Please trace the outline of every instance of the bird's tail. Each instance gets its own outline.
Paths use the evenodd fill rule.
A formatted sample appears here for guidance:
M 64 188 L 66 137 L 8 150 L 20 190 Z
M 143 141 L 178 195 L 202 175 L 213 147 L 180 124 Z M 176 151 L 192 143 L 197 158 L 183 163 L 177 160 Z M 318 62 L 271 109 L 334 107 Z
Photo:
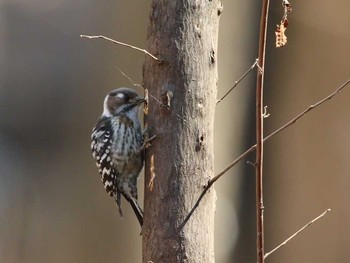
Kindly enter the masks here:
M 139 222 L 141 227 L 142 227 L 143 223 L 143 212 L 137 200 L 133 198 L 130 199 L 132 200 L 128 200 L 130 203 Z
M 118 209 L 119 207 L 119 212 L 122 218 L 123 216 L 123 214 L 121 208 L 121 197 L 120 195 L 121 193 L 130 204 L 139 222 L 141 227 L 142 227 L 143 223 L 143 211 L 140 206 L 136 198 L 135 198 L 128 193 L 124 193 L 119 191 L 117 191 L 117 198 L 116 198 Z

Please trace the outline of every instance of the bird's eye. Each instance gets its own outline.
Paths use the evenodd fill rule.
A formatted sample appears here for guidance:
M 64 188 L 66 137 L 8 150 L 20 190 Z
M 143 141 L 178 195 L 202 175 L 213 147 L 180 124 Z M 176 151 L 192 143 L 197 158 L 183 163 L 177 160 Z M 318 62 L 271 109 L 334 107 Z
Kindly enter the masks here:
M 118 93 L 117 95 L 116 93 L 116 97 L 120 99 L 126 99 L 125 95 L 121 93 Z

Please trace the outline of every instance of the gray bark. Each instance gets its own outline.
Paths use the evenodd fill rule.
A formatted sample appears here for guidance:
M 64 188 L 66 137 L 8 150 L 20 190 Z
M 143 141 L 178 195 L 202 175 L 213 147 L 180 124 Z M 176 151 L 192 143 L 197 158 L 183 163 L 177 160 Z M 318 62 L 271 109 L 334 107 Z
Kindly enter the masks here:
M 194 205 L 204 186 L 213 175 L 214 167 L 213 130 L 217 88 L 217 59 L 218 23 L 222 8 L 221 0 L 201 1 L 162 1 L 154 0 L 152 4 L 147 49 L 151 53 L 163 59 L 161 64 L 148 57 L 145 60 L 143 72 L 144 78 L 144 86 L 149 92 L 149 112 L 145 120 L 152 134 L 158 135 L 151 148 L 147 149 L 145 173 L 145 192 L 143 238 L 143 263 L 182 262 L 214 262 L 214 231 L 215 189 L 211 189 L 191 216 L 188 221 L 185 220 Z M 154 188 L 150 192 L 148 185 L 152 172 L 151 155 L 154 159 Z M 166 103 L 170 107 L 162 106 L 159 102 Z

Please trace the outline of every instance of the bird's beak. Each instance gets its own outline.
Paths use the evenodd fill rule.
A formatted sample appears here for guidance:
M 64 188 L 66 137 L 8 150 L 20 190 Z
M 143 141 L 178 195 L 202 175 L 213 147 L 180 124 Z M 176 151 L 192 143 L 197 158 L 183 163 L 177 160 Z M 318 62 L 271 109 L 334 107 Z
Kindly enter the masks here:
M 144 98 L 140 97 L 137 97 L 133 100 L 136 102 L 133 102 L 137 105 L 139 105 L 146 101 Z

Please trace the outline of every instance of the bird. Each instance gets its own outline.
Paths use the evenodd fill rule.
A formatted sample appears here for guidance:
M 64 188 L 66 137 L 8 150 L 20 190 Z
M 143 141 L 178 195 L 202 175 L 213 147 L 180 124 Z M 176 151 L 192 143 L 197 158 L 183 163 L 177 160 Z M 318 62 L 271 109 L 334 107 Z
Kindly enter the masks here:
M 123 196 L 130 204 L 142 228 L 143 221 L 143 211 L 138 203 L 137 184 L 137 180 L 142 169 L 144 161 L 143 146 L 143 135 L 138 115 L 141 104 L 146 100 L 140 97 L 133 89 L 123 87 L 110 91 L 105 98 L 103 104 L 103 111 L 92 131 L 91 140 L 91 146 L 92 154 L 98 168 L 104 188 L 108 195 L 114 198 L 119 211 L 120 216 L 123 217 L 123 212 L 121 206 L 121 196 Z

